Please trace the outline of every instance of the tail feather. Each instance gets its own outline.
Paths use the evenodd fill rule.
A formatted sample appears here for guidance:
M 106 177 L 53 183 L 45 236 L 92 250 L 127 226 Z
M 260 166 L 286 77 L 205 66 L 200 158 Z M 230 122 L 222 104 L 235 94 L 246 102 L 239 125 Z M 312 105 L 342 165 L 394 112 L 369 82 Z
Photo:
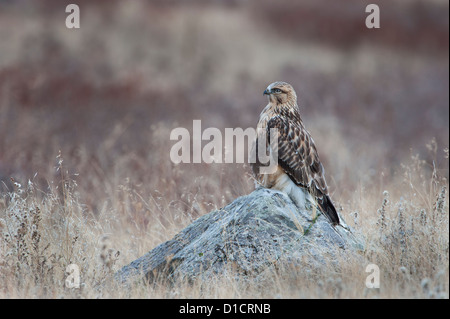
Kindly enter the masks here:
M 318 200 L 319 207 L 322 212 L 323 213 L 329 218 L 330 222 L 334 225 L 338 225 L 340 222 L 339 217 L 335 208 L 329 196 L 325 195 L 322 199 L 322 201 Z

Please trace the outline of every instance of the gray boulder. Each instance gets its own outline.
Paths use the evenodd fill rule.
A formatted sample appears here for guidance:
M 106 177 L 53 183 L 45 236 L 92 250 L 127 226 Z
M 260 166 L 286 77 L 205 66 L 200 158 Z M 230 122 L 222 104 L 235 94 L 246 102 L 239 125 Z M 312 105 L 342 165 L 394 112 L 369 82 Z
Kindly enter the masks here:
M 223 273 L 232 269 L 234 274 L 246 276 L 256 276 L 276 267 L 282 263 L 298 265 L 304 271 L 316 271 L 330 267 L 336 267 L 335 263 L 336 258 L 351 254 L 363 247 L 347 226 L 333 226 L 314 207 L 309 210 L 304 207 L 300 210 L 288 196 L 281 192 L 262 188 L 258 188 L 249 195 L 240 197 L 225 207 L 211 212 L 197 219 L 170 240 L 161 244 L 143 256 L 125 266 L 114 275 L 121 283 L 129 283 L 144 279 L 149 282 L 160 280 L 192 280 L 200 276 L 209 276 Z

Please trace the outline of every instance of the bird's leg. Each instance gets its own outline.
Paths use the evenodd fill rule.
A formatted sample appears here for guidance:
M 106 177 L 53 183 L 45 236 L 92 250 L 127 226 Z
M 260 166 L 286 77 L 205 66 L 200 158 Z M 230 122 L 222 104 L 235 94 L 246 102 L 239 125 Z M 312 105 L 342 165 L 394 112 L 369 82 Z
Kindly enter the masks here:
M 313 214 L 312 212 L 312 218 L 313 220 L 316 219 L 317 215 L 317 208 L 314 204 L 312 207 Z

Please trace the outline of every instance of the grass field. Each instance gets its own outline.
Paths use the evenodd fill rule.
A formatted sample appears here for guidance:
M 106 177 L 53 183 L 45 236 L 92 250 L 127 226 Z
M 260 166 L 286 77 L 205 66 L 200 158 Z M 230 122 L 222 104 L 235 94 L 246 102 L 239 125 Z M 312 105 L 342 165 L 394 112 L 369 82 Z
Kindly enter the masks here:
M 449 298 L 449 119 L 448 1 L 380 1 L 382 18 L 380 30 L 365 29 L 365 3 L 351 0 L 344 5 L 325 6 L 325 1 L 281 2 L 276 7 L 268 1 L 234 1 L 211 4 L 196 0 L 191 6 L 176 2 L 145 1 L 108 1 L 108 5 L 80 1 L 81 29 L 65 28 L 65 2 L 57 1 L 0 2 L 0 214 L 0 298 L 426 298 Z M 274 80 L 289 81 L 297 91 L 304 123 L 314 138 L 323 163 L 332 199 L 349 225 L 365 239 L 366 247 L 359 260 L 339 260 L 339 269 L 312 275 L 287 264 L 257 281 L 238 281 L 228 276 L 218 276 L 216 283 L 197 281 L 192 284 L 136 286 L 126 290 L 110 280 L 112 273 L 175 235 L 195 219 L 254 190 L 249 166 L 241 164 L 173 164 L 170 160 L 170 131 L 177 126 L 191 130 L 193 119 L 202 119 L 202 128 L 254 127 L 266 100 L 261 93 Z M 368 263 L 380 266 L 380 289 L 367 289 L 365 284 Z M 66 267 L 71 264 L 79 265 L 81 288 L 66 288 Z

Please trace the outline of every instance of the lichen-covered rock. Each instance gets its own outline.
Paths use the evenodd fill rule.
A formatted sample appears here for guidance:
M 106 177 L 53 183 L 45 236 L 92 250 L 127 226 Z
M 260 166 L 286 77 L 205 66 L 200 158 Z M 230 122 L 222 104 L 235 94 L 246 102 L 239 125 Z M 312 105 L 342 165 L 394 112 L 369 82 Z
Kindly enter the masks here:
M 292 263 L 306 270 L 321 267 L 329 267 L 339 255 L 343 256 L 362 248 L 350 230 L 341 226 L 334 227 L 314 208 L 310 210 L 300 210 L 283 192 L 260 188 L 248 195 L 238 198 L 224 208 L 209 213 L 199 218 L 168 241 L 161 244 L 143 256 L 124 267 L 116 273 L 116 278 L 123 283 L 142 278 L 151 282 L 157 279 L 174 279 L 178 278 L 190 280 L 199 276 L 207 276 L 223 272 L 230 267 L 243 275 L 255 275 L 276 266 L 278 262 Z

